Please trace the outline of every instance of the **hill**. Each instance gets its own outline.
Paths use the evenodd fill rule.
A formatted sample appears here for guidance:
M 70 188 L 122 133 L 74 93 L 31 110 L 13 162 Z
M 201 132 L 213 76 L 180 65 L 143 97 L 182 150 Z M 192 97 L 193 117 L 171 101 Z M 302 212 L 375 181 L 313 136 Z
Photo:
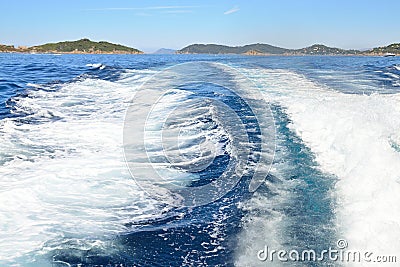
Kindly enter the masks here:
M 29 47 L 20 47 L 16 48 L 12 45 L 0 45 L 0 52 L 10 52 L 33 53 L 37 52 L 40 53 L 71 53 L 106 54 L 142 54 L 143 52 L 137 49 L 117 44 L 110 43 L 105 41 L 95 42 L 88 39 L 82 39 L 75 41 L 67 41 L 55 43 L 49 43 L 41 45 Z
M 95 42 L 85 38 L 80 40 L 74 41 L 67 41 L 55 43 L 49 43 L 37 46 L 29 47 L 29 50 L 33 52 L 41 52 L 72 53 L 120 53 L 135 54 L 144 53 L 139 50 L 134 48 L 133 48 L 117 44 L 110 43 L 105 41 Z
M 212 44 L 196 44 L 190 45 L 176 52 L 178 53 L 199 54 L 234 54 L 257 55 L 352 55 L 361 54 L 361 52 L 357 50 L 346 50 L 338 48 L 329 47 L 324 45 L 318 44 L 312 45 L 312 46 L 300 49 L 288 49 L 274 46 L 266 44 L 262 44 L 258 43 L 249 45 L 232 47 L 228 46 Z
M 394 43 L 387 46 L 379 47 L 369 50 L 365 52 L 372 55 L 383 55 L 389 53 L 400 55 L 400 43 Z
M 333 47 L 329 47 L 321 44 L 317 44 L 301 49 L 291 50 L 292 55 L 293 54 L 306 55 L 354 55 L 361 54 L 361 51 L 357 50 L 347 50 Z
M 0 52 L 15 52 L 17 49 L 12 45 L 8 45 L 0 44 Z
M 182 49 L 177 51 L 177 53 L 182 54 L 244 54 L 252 52 L 258 54 L 283 54 L 289 51 L 288 49 L 278 47 L 266 44 L 262 44 L 258 43 L 259 44 L 253 44 L 242 46 L 238 46 L 234 47 L 222 45 L 212 44 L 196 44 L 190 45 Z

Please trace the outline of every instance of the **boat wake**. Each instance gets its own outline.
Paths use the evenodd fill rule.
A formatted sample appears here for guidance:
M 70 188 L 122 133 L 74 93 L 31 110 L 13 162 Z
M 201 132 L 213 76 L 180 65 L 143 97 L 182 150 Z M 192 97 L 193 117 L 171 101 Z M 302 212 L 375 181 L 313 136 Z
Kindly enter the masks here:
M 294 212 L 287 207 L 298 204 L 295 191 L 300 190 L 303 195 L 312 189 L 312 194 L 307 195 L 313 203 L 303 214 L 313 226 L 307 225 L 307 219 L 296 219 L 295 228 L 312 229 L 313 233 L 303 244 L 301 249 L 334 246 L 335 239 L 345 238 L 354 250 L 371 251 L 377 254 L 386 255 L 394 255 L 400 248 L 399 240 L 400 228 L 397 222 L 400 218 L 400 213 L 393 209 L 400 200 L 400 169 L 400 156 L 392 140 L 399 140 L 400 114 L 400 94 L 345 94 L 313 82 L 301 75 L 285 70 L 275 70 L 247 69 L 243 72 L 257 82 L 268 99 L 282 107 L 286 115 L 279 115 L 276 124 L 287 116 L 286 129 L 280 132 L 290 131 L 292 137 L 286 139 L 285 149 L 277 153 L 277 158 L 286 158 L 280 153 L 293 154 L 289 159 L 275 162 L 272 173 L 276 179 L 267 182 L 269 190 L 276 187 L 272 198 L 270 192 L 266 193 L 258 192 L 245 207 L 246 210 L 262 210 L 258 213 L 250 212 L 245 221 L 241 249 L 238 249 L 237 266 L 249 265 L 254 266 L 264 264 L 256 261 L 255 253 L 266 245 L 278 249 L 296 248 L 308 233 L 295 234 L 290 226 L 290 219 Z M 315 245 L 316 240 L 327 240 L 326 231 L 331 231 L 331 242 L 324 245 Z M 304 171 L 305 166 L 315 166 L 305 175 L 300 175 L 301 179 L 294 173 Z M 289 150 L 295 140 L 301 140 L 294 150 Z M 325 218 L 325 222 L 315 229 L 321 216 Z M 307 158 L 314 159 L 316 164 L 307 163 Z M 261 228 L 265 235 L 258 235 Z M 288 168 L 297 168 L 287 173 Z M 297 183 L 307 183 L 305 187 Z M 301 155 L 308 150 L 306 156 Z
M 265 266 L 257 257 L 257 252 L 266 245 L 274 249 L 326 249 L 343 237 L 353 249 L 371 251 L 383 255 L 395 254 L 400 248 L 399 210 L 394 208 L 400 201 L 400 134 L 400 95 L 395 91 L 400 75 L 398 65 L 379 67 L 366 66 L 371 79 L 366 87 L 357 77 L 339 70 L 314 72 L 307 77 L 292 70 L 243 67 L 239 65 L 236 70 L 221 64 L 198 62 L 160 73 L 153 69 L 117 69 L 110 64 L 88 64 L 85 73 L 65 82 L 31 83 L 7 100 L 7 116 L 0 120 L 0 177 L 0 266 L 81 266 L 109 263 L 145 265 L 206 266 Z M 330 86 L 330 81 L 348 80 L 349 87 Z M 382 82 L 386 87 L 378 88 L 374 80 Z M 211 184 L 211 190 L 200 191 Z

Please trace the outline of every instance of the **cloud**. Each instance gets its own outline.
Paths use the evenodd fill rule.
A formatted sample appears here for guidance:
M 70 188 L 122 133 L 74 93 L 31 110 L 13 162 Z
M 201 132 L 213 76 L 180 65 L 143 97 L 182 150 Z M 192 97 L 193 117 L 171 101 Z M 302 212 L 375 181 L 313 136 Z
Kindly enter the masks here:
M 222 14 L 227 15 L 228 15 L 236 12 L 240 10 L 238 6 L 236 6 L 232 8 L 231 9 L 226 11 Z

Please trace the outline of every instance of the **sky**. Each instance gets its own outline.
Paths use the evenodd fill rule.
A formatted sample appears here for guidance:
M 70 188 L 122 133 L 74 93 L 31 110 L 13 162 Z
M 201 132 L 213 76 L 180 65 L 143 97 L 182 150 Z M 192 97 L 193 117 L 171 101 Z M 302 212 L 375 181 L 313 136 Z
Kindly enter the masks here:
M 287 48 L 301 48 L 317 43 L 336 47 L 362 49 L 385 45 L 400 41 L 400 0 L 378 0 L 374 1 L 364 0 L 242 0 L 139 0 L 29 0 L 1 0 L 0 5 L 0 43 L 31 46 L 45 43 L 86 38 L 96 41 L 108 41 L 134 47 L 146 52 L 151 52 L 161 48 L 179 49 L 194 43 L 215 43 L 235 46 L 253 43 L 266 43 Z

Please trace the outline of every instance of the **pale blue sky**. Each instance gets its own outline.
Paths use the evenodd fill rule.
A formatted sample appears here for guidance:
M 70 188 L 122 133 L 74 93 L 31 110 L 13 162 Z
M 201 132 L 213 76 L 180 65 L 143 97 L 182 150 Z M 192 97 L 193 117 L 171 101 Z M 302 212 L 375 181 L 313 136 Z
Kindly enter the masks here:
M 150 52 L 161 47 L 178 49 L 193 43 L 216 43 L 230 45 L 240 45 L 259 42 L 290 48 L 298 48 L 317 43 L 344 48 L 368 48 L 400 41 L 400 1 L 392 0 L 371 1 L 365 0 L 282 0 L 278 1 L 258 0 L 183 0 L 179 1 L 159 0 L 109 0 L 46 0 L 40 1 L 18 0 L 1 0 L 0 5 L 0 43 L 20 45 L 30 45 L 67 40 L 74 40 L 86 37 L 96 41 L 104 40 L 131 46 Z

